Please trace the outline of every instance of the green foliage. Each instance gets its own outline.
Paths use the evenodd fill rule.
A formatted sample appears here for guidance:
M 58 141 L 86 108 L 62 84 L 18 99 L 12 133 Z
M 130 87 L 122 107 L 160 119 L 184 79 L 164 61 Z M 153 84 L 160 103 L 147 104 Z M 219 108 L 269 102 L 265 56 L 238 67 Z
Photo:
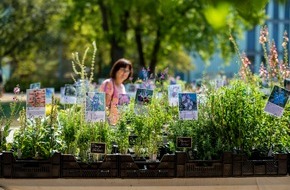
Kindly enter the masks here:
M 124 109 L 120 111 L 120 118 L 116 125 L 116 130 L 115 134 L 113 138 L 117 145 L 120 153 L 125 154 L 127 153 L 129 146 L 129 136 L 130 136 L 132 132 L 132 127 L 131 125 L 132 123 L 135 119 L 134 107 L 133 109 L 134 104 L 131 102 L 128 106 L 130 107 Z
M 154 155 L 157 155 L 159 149 L 163 144 L 163 138 L 164 134 L 167 134 L 167 127 L 169 123 L 173 122 L 174 118 L 172 114 L 174 112 L 168 104 L 168 100 L 164 97 L 158 97 L 158 90 L 155 88 L 153 98 L 151 99 L 151 103 L 144 105 L 141 107 L 135 104 L 132 100 L 128 106 L 124 108 L 120 111 L 121 116 L 116 126 L 116 132 L 115 141 L 118 145 L 119 149 L 121 153 L 126 153 L 129 147 L 129 136 L 132 135 L 137 136 L 133 146 L 135 153 L 137 157 L 142 157 Z
M 22 101 L 18 99 L 19 94 L 17 93 L 10 102 L 1 102 L 1 97 L 0 100 L 0 131 L 0 150 L 5 151 L 6 151 L 10 150 L 11 146 L 10 144 L 7 144 L 6 137 L 8 136 L 11 129 L 11 126 L 14 120 L 18 117 L 20 112 L 25 106 L 23 102 L 20 102 Z
M 245 23 L 255 24 L 264 19 L 264 14 L 261 10 L 265 4 L 264 0 L 260 2 L 252 1 L 240 4 L 239 1 L 203 1 L 189 0 L 157 1 L 153 0 L 141 1 L 130 0 L 117 2 L 113 0 L 95 1 L 83 1 L 73 0 L 69 1 L 37 0 L 29 0 L 16 1 L 4 0 L 0 7 L 0 21 L 1 26 L 0 37 L 1 44 L 0 51 L 0 60 L 5 57 L 10 58 L 14 73 L 12 77 L 20 81 L 30 78 L 34 81 L 42 81 L 45 77 L 55 81 L 65 79 L 72 72 L 69 68 L 71 52 L 84 46 L 89 42 L 96 41 L 98 46 L 97 59 L 94 71 L 98 77 L 107 77 L 106 73 L 101 71 L 108 68 L 110 63 L 121 57 L 127 57 L 135 63 L 134 68 L 137 70 L 143 67 L 150 67 L 151 71 L 170 65 L 171 72 L 177 71 L 181 72 L 189 70 L 191 63 L 190 52 L 207 60 L 218 50 L 224 58 L 229 58 L 233 51 L 229 46 L 227 33 L 229 29 L 238 36 L 244 29 Z M 216 30 L 213 24 L 218 23 L 211 19 L 221 17 L 223 27 Z M 221 2 L 227 2 L 229 9 L 222 9 L 217 5 Z M 223 15 L 217 10 L 226 11 Z M 208 9 L 215 10 L 205 14 Z M 246 19 L 241 22 L 240 16 Z M 29 76 L 25 75 L 29 68 Z
M 195 121 L 183 121 L 175 119 L 168 127 L 168 138 L 171 146 L 171 150 L 181 150 L 176 148 L 176 139 L 178 136 L 191 137 L 193 138 L 192 146 L 195 153 L 194 156 L 195 159 L 220 159 L 222 152 L 229 151 L 238 151 L 250 155 L 254 149 L 259 150 L 267 156 L 269 151 L 276 152 L 288 152 L 290 140 L 289 135 L 289 106 L 287 106 L 282 117 L 277 118 L 268 114 L 263 110 L 266 102 L 264 95 L 260 90 L 258 85 L 254 83 L 247 83 L 243 80 L 235 79 L 227 86 L 217 89 L 208 84 L 206 93 L 198 105 L 198 119 Z
M 48 117 L 41 119 L 40 118 L 30 119 L 26 118 L 26 114 L 24 110 L 20 113 L 20 125 L 21 123 L 20 129 L 17 130 L 14 135 L 13 148 L 15 150 L 14 154 L 19 158 L 24 159 L 30 158 L 41 159 L 46 159 L 52 156 L 54 152 L 63 152 L 64 146 L 62 139 L 61 128 L 59 128 L 57 117 L 57 109 L 52 107 L 51 113 Z
M 77 134 L 80 127 L 80 121 L 79 108 L 76 106 L 70 106 L 72 107 L 62 110 L 60 110 L 59 115 L 59 123 L 61 127 L 63 132 L 63 136 L 62 137 L 64 141 L 65 145 L 66 149 L 65 147 L 64 153 L 68 154 L 72 154 L 75 155 L 77 151 L 77 143 L 76 145 Z
M 77 137 L 76 142 L 78 149 L 78 155 L 83 162 L 89 162 L 90 160 L 90 146 L 92 142 L 99 142 L 106 143 L 106 153 L 110 153 L 111 151 L 112 139 L 111 140 L 113 133 L 112 135 L 111 129 L 110 129 L 108 124 L 104 122 L 103 123 L 99 122 L 95 122 L 97 123 L 88 123 L 84 125 L 79 129 Z
M 230 150 L 236 148 L 247 151 L 250 151 L 254 144 L 249 143 L 249 138 L 255 134 L 250 134 L 247 132 L 255 132 L 259 127 L 263 117 L 263 108 L 265 101 L 263 100 L 263 96 L 258 87 L 236 80 L 238 81 L 232 81 L 230 85 L 214 92 L 210 92 L 206 106 L 210 123 L 217 133 L 217 136 L 223 137 L 223 141 L 224 146 Z
M 74 155 L 84 162 L 90 162 L 90 143 L 95 142 L 99 142 L 106 143 L 106 153 L 111 152 L 112 139 L 113 137 L 112 130 L 107 123 L 95 122 L 97 123 L 88 123 L 82 120 L 84 113 L 82 110 L 80 105 L 75 105 L 66 107 L 59 111 L 59 115 L 58 117 L 60 128 L 62 132 L 62 139 L 65 146 L 64 153 Z

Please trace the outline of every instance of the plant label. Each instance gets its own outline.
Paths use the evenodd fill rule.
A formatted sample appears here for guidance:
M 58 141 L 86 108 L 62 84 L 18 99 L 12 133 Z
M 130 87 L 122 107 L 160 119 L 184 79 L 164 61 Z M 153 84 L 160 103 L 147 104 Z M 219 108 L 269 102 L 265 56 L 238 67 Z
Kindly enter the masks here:
M 170 85 L 168 88 L 168 95 L 169 105 L 172 106 L 177 106 L 178 104 L 178 93 L 182 92 L 181 91 L 181 86 L 179 85 Z
M 30 84 L 30 89 L 40 89 L 41 85 L 41 83 L 39 82 L 35 83 Z
M 70 84 L 66 84 L 64 88 L 61 88 L 61 103 L 66 104 L 76 104 L 77 97 L 76 96 L 76 89 L 74 85 Z
M 53 97 L 55 93 L 55 89 L 53 88 L 46 88 L 46 97 L 45 101 L 46 99 L 46 104 L 52 104 L 52 97 Z
M 27 93 L 26 108 L 26 114 L 28 118 L 36 118 L 45 117 L 45 98 L 46 90 L 44 89 L 27 89 Z
M 88 92 L 86 97 L 86 101 L 85 106 L 86 104 L 85 120 L 88 122 L 98 122 L 105 121 L 106 114 L 105 109 L 105 93 L 93 92 Z
M 91 153 L 105 154 L 106 150 L 106 144 L 104 143 L 91 143 Z
M 272 115 L 277 117 L 281 117 L 284 111 L 285 106 L 289 98 L 290 91 L 289 93 L 289 91 L 285 89 L 275 85 L 271 93 L 266 105 L 264 109 L 264 111 Z
M 178 148 L 191 148 L 192 146 L 192 138 L 190 137 L 177 137 L 176 144 Z
M 179 93 L 178 96 L 179 105 L 178 103 L 179 109 L 179 119 L 184 120 L 197 120 L 198 116 L 197 103 L 197 94 L 195 93 Z

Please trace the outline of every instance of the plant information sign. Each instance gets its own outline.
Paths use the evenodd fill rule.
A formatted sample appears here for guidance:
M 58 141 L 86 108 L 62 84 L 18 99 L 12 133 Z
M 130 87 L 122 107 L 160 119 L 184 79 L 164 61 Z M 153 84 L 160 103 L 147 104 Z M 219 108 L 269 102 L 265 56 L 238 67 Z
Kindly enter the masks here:
M 146 89 L 138 88 L 136 92 L 135 103 L 134 109 L 136 114 L 143 114 L 148 112 L 147 107 L 146 105 L 151 103 L 151 101 L 153 97 L 153 90 L 150 89 Z
M 44 89 L 27 89 L 26 91 L 27 95 L 26 106 L 26 112 L 27 118 L 34 118 L 45 117 L 45 106 L 46 90 Z
M 76 96 L 77 94 L 75 86 L 71 84 L 66 84 L 64 88 L 63 86 L 61 89 L 61 97 L 60 102 L 63 104 L 76 104 L 77 96 Z
M 177 106 L 178 104 L 178 93 L 182 92 L 181 91 L 181 86 L 179 85 L 169 85 L 168 89 L 168 93 L 169 105 L 172 106 Z
M 52 104 L 52 97 L 54 96 L 55 90 L 54 88 L 46 88 L 46 104 Z
M 285 106 L 289 98 L 290 91 L 289 93 L 289 91 L 285 89 L 275 85 L 271 93 L 266 105 L 264 109 L 264 111 L 272 115 L 279 117 L 281 117 L 284 111 Z
M 93 142 L 92 144 L 91 142 L 91 153 L 104 154 L 106 153 L 106 144 L 104 143 L 97 143 Z
M 192 138 L 190 137 L 177 137 L 176 144 L 178 149 L 179 148 L 191 148 L 192 146 Z
M 88 92 L 86 98 L 86 105 L 85 120 L 88 122 L 104 122 L 105 120 L 106 115 L 105 108 L 105 93 L 97 92 Z
M 146 104 L 145 105 L 150 103 L 152 99 L 153 95 L 153 90 L 149 89 L 144 89 L 138 88 L 136 93 L 135 102 L 138 105 L 142 105 Z
M 139 85 L 137 84 L 133 84 L 129 83 L 125 85 L 126 91 L 128 95 L 132 98 L 135 98 L 136 94 L 137 88 L 139 88 Z
M 41 85 L 41 83 L 39 82 L 35 83 L 31 83 L 30 85 L 30 89 L 40 89 Z
M 180 93 L 178 94 L 179 106 L 179 119 L 184 120 L 197 120 L 198 116 L 197 103 L 197 94 L 195 93 Z
M 130 102 L 130 95 L 128 94 L 119 94 L 118 101 L 118 106 L 128 105 Z

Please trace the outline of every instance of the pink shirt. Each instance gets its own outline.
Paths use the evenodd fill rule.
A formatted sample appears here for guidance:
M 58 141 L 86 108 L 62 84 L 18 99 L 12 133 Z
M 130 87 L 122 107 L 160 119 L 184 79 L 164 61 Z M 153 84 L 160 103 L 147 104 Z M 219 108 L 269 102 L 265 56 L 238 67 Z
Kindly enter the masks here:
M 109 117 L 108 115 L 109 123 L 113 125 L 114 125 L 117 123 L 119 116 L 117 107 L 119 99 L 119 94 L 125 94 L 126 92 L 125 88 L 123 84 L 120 85 L 120 87 L 117 87 L 114 82 L 113 79 L 109 78 L 111 79 L 107 79 L 101 84 L 100 89 L 101 92 L 105 92 L 106 94 L 106 106 L 109 111 Z

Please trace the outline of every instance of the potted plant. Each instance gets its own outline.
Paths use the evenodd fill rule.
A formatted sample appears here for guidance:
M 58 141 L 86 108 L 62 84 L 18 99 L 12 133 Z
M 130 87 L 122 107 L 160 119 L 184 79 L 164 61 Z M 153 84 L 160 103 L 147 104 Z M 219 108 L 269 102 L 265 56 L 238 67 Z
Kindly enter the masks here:
M 37 178 L 42 177 L 60 177 L 60 153 L 63 149 L 63 145 L 61 137 L 61 133 L 60 129 L 58 125 L 57 117 L 57 110 L 53 104 L 50 108 L 49 115 L 44 118 L 40 118 L 30 119 L 26 118 L 26 114 L 24 110 L 21 111 L 20 116 L 20 127 L 14 134 L 14 140 L 12 146 L 13 152 L 4 152 L 3 155 L 4 162 L 3 173 L 3 177 L 33 177 Z

